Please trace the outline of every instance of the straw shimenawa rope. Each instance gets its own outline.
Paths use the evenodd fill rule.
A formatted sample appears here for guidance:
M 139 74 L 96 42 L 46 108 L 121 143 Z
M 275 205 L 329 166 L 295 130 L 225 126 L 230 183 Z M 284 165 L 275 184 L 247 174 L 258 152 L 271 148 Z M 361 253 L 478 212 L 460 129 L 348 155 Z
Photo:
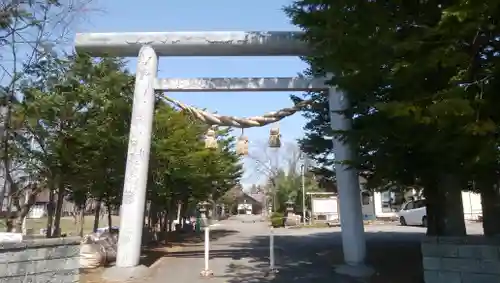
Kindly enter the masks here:
M 203 110 L 190 106 L 186 105 L 179 101 L 167 96 L 163 96 L 163 98 L 207 124 L 212 125 L 225 126 L 229 127 L 244 128 L 259 127 L 274 123 L 294 114 L 298 111 L 313 103 L 315 100 L 304 100 L 298 103 L 294 106 L 290 108 L 284 108 L 274 112 L 270 112 L 259 116 L 244 118 L 229 116 L 225 116 L 207 112 Z

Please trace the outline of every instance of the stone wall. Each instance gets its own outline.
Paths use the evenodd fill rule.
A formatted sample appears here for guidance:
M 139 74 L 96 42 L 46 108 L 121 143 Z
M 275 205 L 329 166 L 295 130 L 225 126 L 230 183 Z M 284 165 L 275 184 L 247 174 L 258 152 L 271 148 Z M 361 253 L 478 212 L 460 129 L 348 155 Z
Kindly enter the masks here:
M 6 283 L 34 282 L 41 283 L 75 283 L 79 282 L 79 261 L 80 237 L 72 237 L 70 238 L 36 239 L 26 240 L 20 243 L 0 243 L 0 283 Z
M 468 236 L 466 237 L 428 237 L 423 241 L 421 246 L 422 252 L 425 283 L 439 283 L 443 282 L 450 283 L 496 283 L 500 282 L 500 239 L 497 238 L 493 239 L 480 236 Z

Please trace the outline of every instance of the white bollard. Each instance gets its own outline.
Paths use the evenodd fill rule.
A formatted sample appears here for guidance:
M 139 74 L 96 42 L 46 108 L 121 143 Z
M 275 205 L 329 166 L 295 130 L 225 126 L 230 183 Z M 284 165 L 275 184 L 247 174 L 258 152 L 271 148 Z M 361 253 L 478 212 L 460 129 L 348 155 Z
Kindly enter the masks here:
M 210 239 L 210 229 L 208 225 L 205 229 L 205 233 L 204 234 L 205 238 L 204 245 L 204 270 L 201 271 L 201 276 L 206 277 L 212 276 L 214 274 L 213 273 L 209 268 L 209 259 Z
M 275 269 L 275 264 L 274 245 L 274 229 L 271 225 L 269 239 L 269 248 L 270 256 L 269 254 L 270 262 L 270 272 L 273 273 L 277 272 L 276 267 Z
M 204 250 L 205 267 L 205 271 L 208 271 L 209 269 L 209 249 L 210 245 L 209 240 L 210 242 L 209 232 L 210 230 L 208 226 L 205 230 L 205 241 L 204 245 L 205 251 Z

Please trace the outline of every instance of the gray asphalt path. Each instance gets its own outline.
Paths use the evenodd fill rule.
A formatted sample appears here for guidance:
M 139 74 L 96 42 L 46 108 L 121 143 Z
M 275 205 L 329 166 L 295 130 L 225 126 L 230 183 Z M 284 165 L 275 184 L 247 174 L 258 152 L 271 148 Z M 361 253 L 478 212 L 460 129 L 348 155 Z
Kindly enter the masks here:
M 343 283 L 359 281 L 336 274 L 333 270 L 331 258 L 341 259 L 341 241 L 340 228 L 290 229 L 275 229 L 275 255 L 278 274 L 269 273 L 269 228 L 265 222 L 260 222 L 260 218 L 255 216 L 241 216 L 222 221 L 212 229 L 221 231 L 226 230 L 225 236 L 211 242 L 211 253 L 209 268 L 214 274 L 209 278 L 200 277 L 200 272 L 204 269 L 203 245 L 196 246 L 182 252 L 172 253 L 158 264 L 153 272 L 153 279 L 149 283 L 199 283 L 208 281 L 214 283 L 241 283 L 252 282 L 257 283 L 264 282 L 279 283 L 296 282 L 307 283 L 336 282 Z M 403 257 L 398 250 L 398 246 L 408 246 L 417 251 L 417 260 L 421 261 L 418 253 L 420 240 L 425 236 L 425 228 L 419 227 L 404 227 L 391 224 L 386 225 L 371 225 L 365 227 L 367 242 L 374 247 L 390 247 L 386 250 L 390 252 L 391 245 L 399 245 L 392 249 L 396 253 L 392 257 Z M 477 234 L 482 232 L 481 224 L 471 224 L 468 228 L 469 234 Z

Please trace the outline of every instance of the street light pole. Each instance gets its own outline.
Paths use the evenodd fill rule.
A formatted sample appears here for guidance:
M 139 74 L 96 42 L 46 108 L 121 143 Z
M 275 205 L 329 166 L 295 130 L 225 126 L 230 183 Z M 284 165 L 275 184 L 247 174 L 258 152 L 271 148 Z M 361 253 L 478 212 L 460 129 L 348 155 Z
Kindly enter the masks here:
M 301 166 L 301 177 L 302 195 L 302 221 L 305 226 L 306 220 L 306 216 L 305 197 L 305 178 L 304 173 L 305 167 L 303 163 Z

